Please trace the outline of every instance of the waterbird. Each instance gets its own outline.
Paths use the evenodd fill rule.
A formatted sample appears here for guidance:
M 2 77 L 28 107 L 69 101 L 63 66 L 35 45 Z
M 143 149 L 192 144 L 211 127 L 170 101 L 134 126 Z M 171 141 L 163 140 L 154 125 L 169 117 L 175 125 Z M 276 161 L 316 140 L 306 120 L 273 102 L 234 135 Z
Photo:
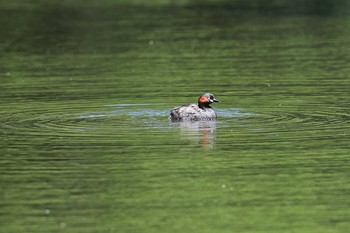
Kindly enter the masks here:
M 215 102 L 220 102 L 219 100 L 215 98 L 213 94 L 209 93 L 205 93 L 201 95 L 200 95 L 198 99 L 198 104 L 188 104 L 176 107 L 173 108 L 170 112 L 170 120 L 174 122 L 181 121 L 211 121 L 216 120 L 217 116 L 217 115 L 213 109 L 210 105 L 211 104 Z

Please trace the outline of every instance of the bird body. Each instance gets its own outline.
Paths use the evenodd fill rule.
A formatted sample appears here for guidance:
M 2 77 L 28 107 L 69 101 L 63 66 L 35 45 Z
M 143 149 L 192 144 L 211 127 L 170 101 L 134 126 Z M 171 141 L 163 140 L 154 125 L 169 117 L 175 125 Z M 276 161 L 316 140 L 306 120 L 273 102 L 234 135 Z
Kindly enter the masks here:
M 216 120 L 217 116 L 217 115 L 213 109 L 210 105 L 211 103 L 216 102 L 220 102 L 219 100 L 215 99 L 214 95 L 210 93 L 206 93 L 199 96 L 198 100 L 198 104 L 188 104 L 180 106 L 173 108 L 170 112 L 170 119 L 173 121 L 209 121 Z

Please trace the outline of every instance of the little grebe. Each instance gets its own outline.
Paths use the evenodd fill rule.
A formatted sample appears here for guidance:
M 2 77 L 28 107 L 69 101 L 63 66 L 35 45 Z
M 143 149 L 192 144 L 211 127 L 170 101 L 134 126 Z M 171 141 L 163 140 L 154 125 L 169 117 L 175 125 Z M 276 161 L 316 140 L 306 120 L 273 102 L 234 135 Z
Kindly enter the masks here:
M 217 116 L 215 112 L 211 107 L 210 104 L 214 102 L 221 102 L 215 98 L 213 94 L 209 93 L 206 93 L 199 96 L 198 100 L 198 104 L 189 104 L 173 108 L 170 113 L 170 117 L 171 121 L 197 121 L 208 120 L 206 121 L 216 120 Z

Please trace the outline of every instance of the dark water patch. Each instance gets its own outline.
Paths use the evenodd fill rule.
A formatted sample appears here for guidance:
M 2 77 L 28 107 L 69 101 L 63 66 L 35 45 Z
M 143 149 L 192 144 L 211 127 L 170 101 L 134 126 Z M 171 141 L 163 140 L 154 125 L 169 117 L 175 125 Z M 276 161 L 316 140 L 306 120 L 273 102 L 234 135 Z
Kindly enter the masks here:
M 169 41 L 185 42 L 192 39 L 209 40 L 221 35 L 217 30 L 232 26 L 238 28 L 237 22 L 243 25 L 250 20 L 270 16 L 306 16 L 327 17 L 339 14 L 350 6 L 345 0 L 319 2 L 315 0 L 310 2 L 300 1 L 293 3 L 286 1 L 279 3 L 275 2 L 267 4 L 259 1 L 245 2 L 234 1 L 230 2 L 223 1 L 218 4 L 210 2 L 199 2 L 179 4 L 152 4 L 152 6 L 145 4 L 116 3 L 111 1 L 105 1 L 106 5 L 94 2 L 88 3 L 77 1 L 67 3 L 55 1 L 51 2 L 43 1 L 31 6 L 24 4 L 2 4 L 2 10 L 0 20 L 5 27 L 2 36 L 5 42 L 0 47 L 2 51 L 9 52 L 45 54 L 80 53 L 124 53 L 137 49 L 145 50 L 150 45 L 157 45 L 158 41 L 162 43 Z M 213 32 L 203 32 L 201 25 L 213 27 Z M 250 39 L 249 35 L 245 32 L 246 28 L 242 28 L 241 32 L 235 35 L 241 37 L 242 31 L 246 39 Z M 169 26 L 179 30 L 170 36 Z M 184 29 L 189 28 L 199 33 L 195 36 Z M 18 30 L 11 30 L 11 28 L 18 28 Z M 116 43 L 108 43 L 112 40 Z M 260 24 L 260 20 L 255 21 Z M 132 26 L 133 30 L 129 30 Z

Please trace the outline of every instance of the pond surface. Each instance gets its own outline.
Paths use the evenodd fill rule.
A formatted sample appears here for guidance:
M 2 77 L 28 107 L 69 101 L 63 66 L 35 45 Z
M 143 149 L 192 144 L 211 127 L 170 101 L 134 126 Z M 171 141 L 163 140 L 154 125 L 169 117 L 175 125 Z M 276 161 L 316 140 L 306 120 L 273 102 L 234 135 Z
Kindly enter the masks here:
M 0 232 L 210 232 L 285 232 L 346 233 L 350 228 L 350 168 L 349 164 L 350 114 L 350 28 L 349 5 L 346 1 L 302 2 L 276 1 L 266 6 L 257 1 L 244 2 L 184 1 L 157 1 L 145 4 L 135 1 L 41 1 L 0 2 L 0 81 L 1 114 L 0 119 L 0 188 Z M 167 117 L 172 107 L 196 101 L 202 92 L 211 92 L 222 102 L 213 104 L 219 117 L 217 122 L 171 123 Z

